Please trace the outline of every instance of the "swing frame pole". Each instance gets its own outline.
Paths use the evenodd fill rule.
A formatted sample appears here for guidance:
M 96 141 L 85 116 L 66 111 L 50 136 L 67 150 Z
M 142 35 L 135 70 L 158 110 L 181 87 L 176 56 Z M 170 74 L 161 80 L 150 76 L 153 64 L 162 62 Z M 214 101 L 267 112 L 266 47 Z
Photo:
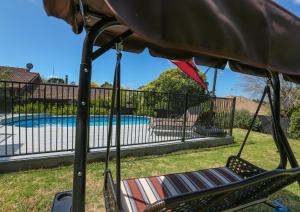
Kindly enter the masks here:
M 287 158 L 292 168 L 298 167 L 298 164 L 294 154 L 291 148 L 287 138 L 281 126 L 280 121 L 280 81 L 279 77 L 277 73 L 270 73 L 268 83 L 264 90 L 263 94 L 254 116 L 248 130 L 244 140 L 237 155 L 237 158 L 241 156 L 243 150 L 253 126 L 256 118 L 262 105 L 266 95 L 268 96 L 271 111 L 272 115 L 273 135 L 274 140 L 280 155 L 280 163 L 278 167 L 280 169 L 285 169 L 287 165 Z M 272 88 L 273 93 L 270 92 Z M 300 185 L 300 180 L 299 183 Z
M 100 21 L 91 28 L 87 32 L 84 42 L 82 52 L 82 56 L 80 68 L 80 72 L 79 85 L 77 106 L 76 127 L 75 150 L 73 181 L 72 204 L 72 212 L 85 212 L 85 201 L 86 179 L 86 169 L 87 151 L 89 140 L 88 136 L 89 122 L 90 85 L 91 80 L 92 66 L 92 61 L 97 58 L 93 56 L 93 50 L 94 44 L 99 35 L 106 29 L 114 25 L 117 25 L 118 23 L 115 19 L 111 18 L 107 18 Z M 96 56 L 98 57 L 110 49 L 107 45 L 105 51 L 101 53 Z M 110 43 L 112 48 L 114 44 Z
M 287 158 L 292 168 L 300 167 L 299 166 L 297 160 L 292 150 L 284 131 L 283 130 L 281 125 L 280 122 L 281 119 L 280 114 L 281 109 L 280 108 L 280 81 L 279 77 L 277 73 L 271 73 L 272 78 L 273 98 L 273 108 L 272 106 L 273 111 L 271 111 L 274 118 L 274 123 L 273 123 L 279 138 L 282 147 L 282 151 L 286 152 L 285 153 L 285 161 Z M 271 94 L 269 90 L 269 97 L 271 101 Z M 300 182 L 299 180 L 299 184 L 300 186 Z
M 116 82 L 115 80 L 116 86 L 116 114 L 116 185 L 117 205 L 120 210 L 121 208 L 121 141 L 120 143 L 121 136 L 120 138 L 121 130 L 121 66 L 120 62 L 121 62 L 122 55 L 121 51 L 123 50 L 123 46 L 122 43 L 117 43 L 116 46 L 117 54 L 117 58 L 116 77 Z
M 88 29 L 84 42 L 82 52 L 82 56 L 80 68 L 80 72 L 78 96 L 77 106 L 76 127 L 75 152 L 73 178 L 72 203 L 72 212 L 85 212 L 85 201 L 86 179 L 86 166 L 89 137 L 88 137 L 90 110 L 89 112 L 90 98 L 90 88 L 92 69 L 92 61 L 96 59 L 112 48 L 113 48 L 115 44 L 121 42 L 131 36 L 133 32 L 130 30 L 128 30 L 113 39 L 105 45 L 93 52 L 93 49 L 95 42 L 100 35 L 108 28 L 119 24 L 116 19 L 112 18 L 107 18 L 102 20 L 95 24 L 92 28 Z

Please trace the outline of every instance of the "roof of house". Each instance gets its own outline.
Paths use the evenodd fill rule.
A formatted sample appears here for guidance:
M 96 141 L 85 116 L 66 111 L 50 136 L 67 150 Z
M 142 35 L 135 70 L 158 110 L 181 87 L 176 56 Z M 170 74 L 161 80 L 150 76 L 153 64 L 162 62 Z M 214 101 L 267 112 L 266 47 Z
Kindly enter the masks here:
M 34 99 L 38 99 L 51 100 L 56 101 L 54 100 L 60 101 L 73 100 L 77 100 L 78 96 L 78 86 L 73 86 L 61 84 L 52 84 L 54 85 L 48 84 L 41 84 L 40 85 L 36 85 L 34 86 L 33 93 L 29 95 Z M 95 100 L 99 97 L 102 96 L 102 97 L 106 96 L 108 97 L 111 91 L 111 89 L 99 88 L 93 87 L 92 86 L 90 96 L 91 94 L 91 100 Z
M 39 73 L 37 73 L 29 71 L 25 68 L 12 67 L 4 66 L 0 66 L 0 74 L 5 72 L 9 72 L 8 73 L 9 78 L 5 80 L 10 81 L 27 83 L 33 82 L 36 78 L 40 77 Z

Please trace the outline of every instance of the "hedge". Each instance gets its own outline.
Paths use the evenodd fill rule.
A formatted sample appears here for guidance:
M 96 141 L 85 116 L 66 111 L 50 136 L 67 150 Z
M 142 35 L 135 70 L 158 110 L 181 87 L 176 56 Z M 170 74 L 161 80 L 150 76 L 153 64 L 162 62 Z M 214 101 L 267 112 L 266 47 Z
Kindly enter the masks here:
M 288 130 L 290 135 L 290 137 L 298 139 L 300 139 L 300 106 L 298 109 L 294 110 L 291 116 L 290 121 L 290 125 Z

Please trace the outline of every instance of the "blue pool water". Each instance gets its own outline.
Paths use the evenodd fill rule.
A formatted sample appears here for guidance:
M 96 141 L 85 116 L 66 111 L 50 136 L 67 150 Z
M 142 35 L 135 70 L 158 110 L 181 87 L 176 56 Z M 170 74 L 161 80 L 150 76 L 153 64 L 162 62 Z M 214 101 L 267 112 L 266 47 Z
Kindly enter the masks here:
M 25 116 L 22 116 L 20 121 L 19 122 L 19 117 L 14 117 L 14 119 L 10 118 L 6 120 L 6 124 L 7 126 L 26 127 L 34 127 L 51 126 L 55 126 L 74 127 L 76 126 L 76 117 L 74 116 L 56 116 L 52 117 L 48 116 L 45 117 L 44 118 L 42 114 L 40 117 L 35 117 L 27 116 L 27 120 Z M 147 117 L 133 116 L 121 116 L 121 125 L 127 125 L 148 124 L 149 122 L 149 118 Z M 90 117 L 90 126 L 107 126 L 109 122 L 109 116 L 94 116 Z M 117 124 L 116 123 L 116 118 L 114 115 L 113 120 L 113 125 Z M 5 124 L 5 120 L 1 120 L 1 124 Z

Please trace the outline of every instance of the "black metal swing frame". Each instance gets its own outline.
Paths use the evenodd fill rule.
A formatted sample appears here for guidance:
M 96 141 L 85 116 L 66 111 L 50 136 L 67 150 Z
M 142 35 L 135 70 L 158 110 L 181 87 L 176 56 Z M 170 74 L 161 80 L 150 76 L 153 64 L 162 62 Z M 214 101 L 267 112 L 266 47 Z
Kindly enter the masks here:
M 280 154 L 280 163 L 277 170 L 271 171 L 267 171 L 256 166 L 248 162 L 240 157 L 250 131 L 247 134 L 244 142 L 238 155 L 229 157 L 226 166 L 245 179 L 243 181 L 224 186 L 217 187 L 212 189 L 191 193 L 166 199 L 150 206 L 144 211 L 163 211 L 167 210 L 178 211 L 192 211 L 196 210 L 207 211 L 220 211 L 228 209 L 238 210 L 242 207 L 247 207 L 259 203 L 264 202 L 269 195 L 300 179 L 300 169 L 285 135 L 280 125 L 280 82 L 277 74 L 271 73 L 269 83 L 266 87 L 262 99 L 263 100 L 268 93 L 273 120 L 274 140 Z M 73 192 L 64 192 L 56 194 L 53 205 L 52 211 L 67 211 L 80 212 L 85 210 L 86 170 L 87 146 L 88 142 L 90 87 L 92 67 L 92 61 L 100 56 L 116 45 L 127 39 L 133 33 L 129 30 L 123 33 L 109 42 L 104 46 L 93 52 L 94 43 L 104 30 L 119 23 L 113 18 L 104 18 L 87 31 L 86 37 L 83 46 L 80 73 L 76 126 L 76 137 L 73 182 Z M 121 153 L 120 140 L 120 68 L 121 50 L 120 45 L 117 45 L 118 56 L 114 79 L 114 84 L 110 118 L 115 114 L 117 115 L 116 148 L 116 184 L 108 167 L 108 164 L 112 127 L 110 123 L 107 145 L 107 151 L 104 178 L 105 176 L 104 191 L 105 203 L 107 211 L 122 211 L 120 196 L 120 186 L 121 176 L 120 157 Z M 292 169 L 285 170 L 288 161 L 290 162 Z M 258 112 L 261 102 L 254 117 L 255 118 Z M 273 99 L 271 95 L 271 88 L 273 92 Z

